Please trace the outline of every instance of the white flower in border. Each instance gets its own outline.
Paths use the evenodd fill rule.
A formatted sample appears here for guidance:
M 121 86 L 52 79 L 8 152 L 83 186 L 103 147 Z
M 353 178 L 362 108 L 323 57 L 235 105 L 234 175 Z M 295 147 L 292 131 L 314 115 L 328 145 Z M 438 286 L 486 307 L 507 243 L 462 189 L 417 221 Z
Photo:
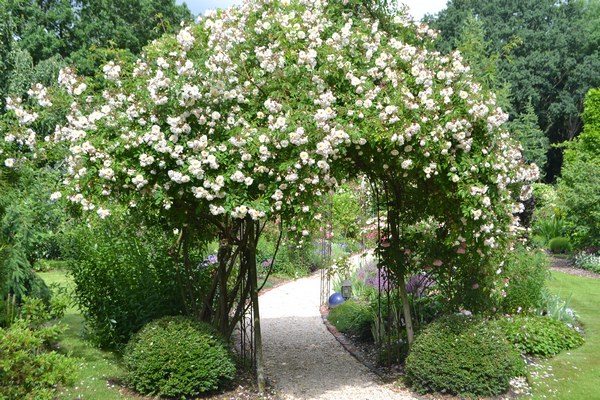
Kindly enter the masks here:
M 60 199 L 62 197 L 62 193 L 58 191 L 57 192 L 53 192 L 50 196 L 50 200 L 52 201 L 56 201 Z
M 104 219 L 111 215 L 111 212 L 108 210 L 103 208 L 99 208 L 97 211 L 98 216 L 102 219 Z

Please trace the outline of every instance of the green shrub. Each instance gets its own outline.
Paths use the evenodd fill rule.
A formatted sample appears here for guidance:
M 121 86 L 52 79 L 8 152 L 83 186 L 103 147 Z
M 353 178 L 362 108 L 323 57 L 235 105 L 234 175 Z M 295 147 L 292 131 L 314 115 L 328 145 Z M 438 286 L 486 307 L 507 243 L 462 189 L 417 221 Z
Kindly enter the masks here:
M 362 339 L 368 339 L 372 338 L 371 326 L 373 319 L 373 314 L 368 304 L 355 301 L 350 299 L 330 310 L 328 320 L 335 326 L 338 331 L 352 335 L 358 336 Z
M 147 323 L 162 316 L 183 314 L 185 309 L 178 285 L 177 267 L 173 258 L 169 256 L 169 245 L 164 233 L 157 227 L 141 229 L 139 225 L 116 217 L 109 220 L 97 221 L 89 228 L 82 225 L 63 238 L 65 250 L 72 259 L 70 273 L 75 284 L 74 297 L 85 317 L 89 335 L 92 341 L 104 348 L 118 348 L 126 344 L 132 335 Z M 202 283 L 200 273 L 208 273 L 207 268 L 199 270 L 199 275 L 194 276 L 194 282 Z
M 54 338 L 56 331 L 49 327 L 43 327 L 38 330 L 30 327 L 27 321 L 17 320 L 8 328 L 0 328 L 0 399 L 17 399 L 48 400 L 56 398 L 56 385 L 71 384 L 75 365 L 73 360 L 63 355 L 47 350 L 46 343 L 49 338 Z
M 557 188 L 561 207 L 565 212 L 565 220 L 567 231 L 570 237 L 578 247 L 593 245 L 600 242 L 600 123 L 600 89 L 591 89 L 586 95 L 584 105 L 584 125 L 583 130 L 577 138 L 568 142 L 564 151 L 564 159 L 561 171 L 561 177 L 558 181 Z
M 274 262 L 273 257 L 276 247 L 277 238 L 273 238 L 272 234 L 266 236 L 259 241 L 257 248 L 257 265 L 264 271 L 268 270 L 273 262 L 272 269 L 273 273 L 287 277 L 296 278 L 307 276 L 311 270 L 316 270 L 318 261 L 315 257 L 315 248 L 312 243 L 306 242 L 300 245 L 290 240 L 283 239 L 280 244 Z
M 516 312 L 520 309 L 525 310 L 533 310 L 542 308 L 544 304 L 544 292 L 545 282 L 549 275 L 548 262 L 547 256 L 541 251 L 529 250 L 523 247 L 518 247 L 514 252 L 509 255 L 503 268 L 506 275 L 510 279 L 508 286 L 504 288 L 506 296 L 502 298 L 501 308 L 504 313 L 512 313 Z
M 562 219 L 554 215 L 553 216 L 544 218 L 539 218 L 535 220 L 534 225 L 534 232 L 538 235 L 542 237 L 544 244 L 548 243 L 552 238 L 563 236 L 565 228 Z
M 527 316 L 521 315 L 498 320 L 498 324 L 509 340 L 512 342 L 524 353 L 536 356 L 547 357 L 555 355 L 564 350 L 572 349 L 580 346 L 584 341 L 581 335 L 564 323 L 555 319 L 545 316 Z
M 453 315 L 439 319 L 426 327 L 416 339 L 406 360 L 405 369 L 405 376 L 407 383 L 420 393 L 435 392 L 455 394 L 461 396 L 493 396 L 505 392 L 509 387 L 510 380 L 525 373 L 524 362 L 512 344 L 508 342 L 502 332 L 495 326 L 478 318 Z
M 564 237 L 555 237 L 549 241 L 549 247 L 552 253 L 556 254 L 559 253 L 564 253 L 572 250 L 572 247 L 570 242 L 568 238 Z
M 126 347 L 124 355 L 124 363 L 128 373 L 128 383 L 139 393 L 161 396 L 176 397 L 191 396 L 218 389 L 231 380 L 235 374 L 235 366 L 230 354 L 216 332 L 208 325 L 183 317 L 165 317 L 148 324 L 132 338 Z

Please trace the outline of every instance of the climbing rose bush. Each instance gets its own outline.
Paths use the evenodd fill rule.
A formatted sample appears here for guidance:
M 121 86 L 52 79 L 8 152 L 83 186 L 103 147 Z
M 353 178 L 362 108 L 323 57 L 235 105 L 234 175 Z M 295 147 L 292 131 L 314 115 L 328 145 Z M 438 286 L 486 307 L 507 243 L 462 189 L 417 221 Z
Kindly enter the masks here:
M 80 78 L 72 69 L 61 70 L 58 89 L 33 87 L 27 99 L 10 99 L 2 153 L 4 168 L 16 168 L 24 159 L 22 153 L 41 158 L 46 147 L 64 146 L 66 157 L 64 187 L 52 199 L 63 198 L 105 219 L 115 200 L 135 207 L 144 202 L 169 215 L 193 212 L 218 225 L 221 216 L 258 220 L 278 215 L 294 229 L 308 236 L 311 223 L 320 221 L 319 198 L 337 184 L 338 178 L 362 172 L 370 179 L 383 180 L 401 188 L 406 201 L 406 224 L 432 216 L 432 231 L 445 231 L 440 240 L 454 254 L 475 254 L 482 257 L 502 251 L 510 243 L 518 222 L 514 216 L 523 209 L 521 202 L 531 194 L 526 183 L 537 178 L 537 167 L 523 165 L 521 154 L 502 125 L 508 117 L 496 104 L 494 95 L 483 91 L 458 52 L 445 55 L 432 50 L 436 32 L 413 20 L 402 10 L 385 9 L 356 0 L 336 1 L 312 0 L 257 0 L 224 10 L 207 12 L 194 26 L 184 26 L 176 36 L 166 36 L 147 47 L 143 56 L 132 65 L 113 60 L 103 68 L 104 79 L 100 84 Z M 40 139 L 37 129 L 59 107 L 67 104 L 68 113 L 52 134 Z

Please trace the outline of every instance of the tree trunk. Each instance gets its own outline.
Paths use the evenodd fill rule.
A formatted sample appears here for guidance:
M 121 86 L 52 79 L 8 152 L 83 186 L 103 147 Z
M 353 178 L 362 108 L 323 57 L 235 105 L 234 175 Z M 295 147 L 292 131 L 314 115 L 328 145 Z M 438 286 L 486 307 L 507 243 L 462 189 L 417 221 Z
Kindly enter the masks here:
M 392 246 L 387 249 L 391 254 L 390 261 L 394 267 L 394 273 L 397 277 L 399 286 L 403 309 L 403 313 L 406 330 L 409 350 L 414 341 L 414 332 L 411 313 L 406 286 L 406 275 L 407 269 L 404 263 L 404 251 L 400 245 L 399 220 L 397 212 L 394 208 L 388 209 L 388 223 L 391 237 L 390 244 Z
M 256 354 L 256 375 L 258 388 L 260 392 L 264 392 L 266 387 L 264 371 L 264 365 L 262 341 L 258 295 L 258 284 L 256 258 L 256 247 L 258 240 L 258 235 L 255 231 L 255 222 L 249 219 L 246 222 L 249 235 L 244 260 L 247 264 L 251 287 L 250 294 L 253 312 L 254 336 L 254 343 Z
M 412 321 L 412 317 L 409 302 L 408 295 L 406 289 L 406 283 L 405 274 L 401 273 L 399 276 L 399 282 L 400 295 L 402 300 L 403 306 L 403 314 L 405 322 L 408 344 L 410 350 L 414 341 L 414 331 Z
M 216 289 L 212 294 L 217 296 L 217 310 L 212 310 L 216 319 L 213 323 L 222 335 L 226 335 L 228 324 L 228 319 L 229 309 L 227 308 L 228 302 L 227 284 L 229 277 L 227 272 L 228 270 L 228 265 L 231 261 L 232 251 L 232 244 L 230 238 L 230 232 L 226 232 L 221 235 L 219 243 L 218 258 L 218 263 L 219 263 L 214 285 Z M 212 304 L 212 299 L 210 299 L 210 304 Z

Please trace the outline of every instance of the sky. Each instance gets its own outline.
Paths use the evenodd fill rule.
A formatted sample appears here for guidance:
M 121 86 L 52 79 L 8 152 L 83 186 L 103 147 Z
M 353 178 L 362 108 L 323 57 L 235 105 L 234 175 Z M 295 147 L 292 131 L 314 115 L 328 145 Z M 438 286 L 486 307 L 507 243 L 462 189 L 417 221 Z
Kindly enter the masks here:
M 420 20 L 426 13 L 434 14 L 446 7 L 446 0 L 405 0 L 401 2 L 408 4 L 410 12 L 416 20 Z M 242 0 L 177 0 L 178 5 L 185 2 L 194 15 L 203 14 L 206 9 L 223 8 L 236 4 L 240 4 Z

